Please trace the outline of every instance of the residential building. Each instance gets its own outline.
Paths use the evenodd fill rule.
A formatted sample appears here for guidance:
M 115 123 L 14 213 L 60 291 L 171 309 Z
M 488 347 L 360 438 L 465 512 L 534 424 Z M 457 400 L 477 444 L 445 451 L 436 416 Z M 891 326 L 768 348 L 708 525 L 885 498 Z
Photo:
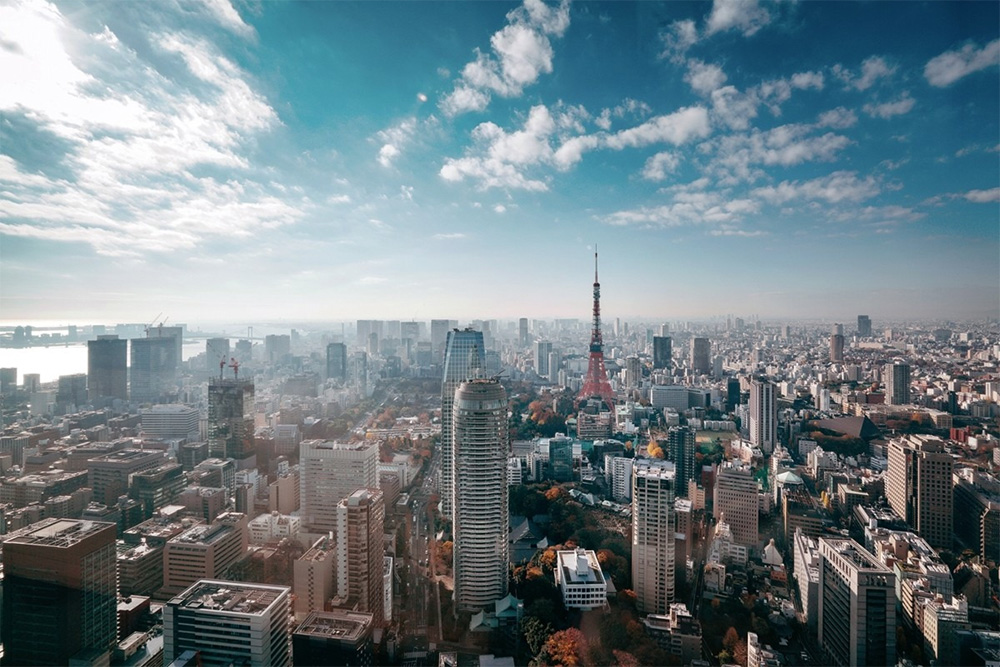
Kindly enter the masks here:
M 385 507 L 382 491 L 376 488 L 357 489 L 348 497 L 341 500 L 337 508 L 338 525 L 337 584 L 338 595 L 348 599 L 354 609 L 372 614 L 376 625 L 381 626 L 384 618 L 384 551 L 383 542 Z
M 772 383 L 762 378 L 753 378 L 750 384 L 749 415 L 749 431 L 751 444 L 760 448 L 765 455 L 769 455 L 777 444 L 777 387 Z
M 568 609 L 590 610 L 605 607 L 607 603 L 608 587 L 595 551 L 578 548 L 573 550 L 561 550 L 556 552 L 556 563 L 554 569 L 555 584 L 559 588 L 564 605 Z
M 659 647 L 679 659 L 680 664 L 689 665 L 695 664 L 702 656 L 702 635 L 700 623 L 690 613 L 684 603 L 671 603 L 668 614 L 649 614 L 643 618 L 643 624 L 648 635 L 653 638 Z
M 674 598 L 675 578 L 674 533 L 675 467 L 673 463 L 657 459 L 635 459 L 633 470 L 632 507 L 632 585 L 637 597 L 636 606 L 641 613 L 665 614 Z
M 800 529 L 796 529 L 793 538 L 793 576 L 797 582 L 801 606 L 807 625 L 814 632 L 818 624 L 819 565 L 819 552 L 817 539 L 806 534 Z
M 300 462 L 299 466 L 300 498 L 303 521 L 307 530 L 318 533 L 335 532 L 337 528 L 337 509 L 339 502 L 360 488 L 378 488 L 378 462 L 379 448 L 377 442 L 346 443 L 318 440 L 305 440 L 300 443 Z
M 714 486 L 713 515 L 717 520 L 723 520 L 729 524 L 734 539 L 737 543 L 753 548 L 758 547 L 758 502 L 747 500 L 757 498 L 758 488 L 750 467 L 734 462 L 727 461 L 719 466 Z
M 672 426 L 668 431 L 666 445 L 664 449 L 667 459 L 675 463 L 676 477 L 676 495 L 687 498 L 687 493 L 689 481 L 696 479 L 696 475 L 701 470 L 696 470 L 697 466 L 695 458 L 696 430 L 689 426 Z
M 886 366 L 883 370 L 883 379 L 886 391 L 885 402 L 891 405 L 905 405 L 911 403 L 910 379 L 910 367 L 907 363 L 897 362 Z
M 953 459 L 945 450 L 944 442 L 934 436 L 916 435 L 907 435 L 890 440 L 888 447 L 888 467 L 886 475 L 886 495 L 893 510 L 934 547 L 951 549 L 953 539 Z
M 954 490 L 954 532 L 965 548 L 969 548 L 983 556 L 994 557 L 1000 553 L 1000 480 L 991 475 L 968 468 L 964 468 L 953 472 Z M 1000 448 L 996 448 L 993 453 L 1000 452 Z

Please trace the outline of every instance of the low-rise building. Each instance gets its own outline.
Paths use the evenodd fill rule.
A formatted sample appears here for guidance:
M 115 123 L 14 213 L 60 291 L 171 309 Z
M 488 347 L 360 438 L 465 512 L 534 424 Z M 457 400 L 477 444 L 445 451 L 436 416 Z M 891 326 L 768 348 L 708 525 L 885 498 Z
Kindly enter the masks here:
M 554 570 L 555 582 L 561 593 L 564 605 L 568 608 L 586 610 L 602 607 L 607 604 L 607 584 L 595 551 L 579 548 L 574 550 L 558 551 L 556 566 Z

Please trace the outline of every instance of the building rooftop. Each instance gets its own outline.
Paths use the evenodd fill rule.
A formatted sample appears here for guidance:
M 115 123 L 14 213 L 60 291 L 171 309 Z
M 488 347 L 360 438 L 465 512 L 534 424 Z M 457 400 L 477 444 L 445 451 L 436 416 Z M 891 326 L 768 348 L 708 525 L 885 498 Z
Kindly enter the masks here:
M 115 523 L 73 519 L 46 519 L 10 534 L 4 541 L 4 545 L 19 544 L 68 548 L 93 535 L 109 528 L 115 529 Z
M 235 613 L 247 615 L 263 615 L 283 595 L 287 596 L 290 590 L 288 587 L 257 584 L 247 584 L 228 581 L 208 580 L 200 580 L 179 595 L 170 600 L 169 604 L 185 609 L 212 612 Z
M 295 631 L 295 634 L 338 640 L 346 642 L 357 642 L 373 625 L 373 614 L 338 609 L 328 612 L 314 611 L 310 613 Z
M 642 476 L 648 478 L 674 479 L 676 475 L 674 463 L 658 459 L 635 459 L 633 471 L 636 476 Z
M 605 580 L 595 552 L 591 550 L 577 549 L 557 552 L 558 563 L 564 579 L 568 584 L 604 584 Z
M 853 563 L 858 570 L 874 570 L 885 573 L 891 572 L 888 568 L 854 541 L 849 539 L 823 538 L 819 538 L 820 544 L 826 543 L 839 555 Z

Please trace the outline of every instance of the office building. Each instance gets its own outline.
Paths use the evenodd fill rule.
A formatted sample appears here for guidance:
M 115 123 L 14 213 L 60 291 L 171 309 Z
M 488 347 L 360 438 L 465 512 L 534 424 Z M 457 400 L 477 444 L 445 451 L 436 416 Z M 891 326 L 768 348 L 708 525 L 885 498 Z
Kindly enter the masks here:
M 520 318 L 518 324 L 518 340 L 520 348 L 527 348 L 530 340 L 529 332 L 528 319 L 526 318 Z
M 291 354 L 291 337 L 287 334 L 275 334 L 265 336 L 264 349 L 266 361 L 271 364 L 275 364 L 281 362 L 286 356 Z
M 558 436 L 549 439 L 548 478 L 561 483 L 574 481 L 574 473 L 573 440 L 564 436 Z
M 552 352 L 552 342 L 541 340 L 536 342 L 535 349 L 535 370 L 537 375 L 551 379 L 551 376 L 548 362 L 550 353 Z
M 668 336 L 653 336 L 653 370 L 664 369 L 671 370 L 672 364 L 672 339 Z
M 243 665 L 247 667 L 283 667 L 291 665 L 289 621 L 290 591 L 289 587 L 204 579 L 193 584 L 166 604 L 163 610 L 164 661 L 167 665 L 189 651 L 197 651 L 196 664 L 205 667 L 226 667 L 230 665 Z
M 758 547 L 758 504 L 757 500 L 758 490 L 757 483 L 753 476 L 751 468 L 736 462 L 727 461 L 721 464 L 718 469 L 714 487 L 713 516 L 719 521 L 724 521 L 729 524 L 734 541 L 744 546 L 754 548 Z
M 470 329 L 456 330 L 447 333 L 442 389 L 441 436 L 441 501 L 442 513 L 447 515 L 451 512 L 454 489 L 454 444 L 452 432 L 453 424 L 452 416 L 455 392 L 461 383 L 467 380 L 480 377 L 485 370 L 485 351 L 482 333 Z
M 296 667 L 369 667 L 373 664 L 373 645 L 372 634 L 374 625 L 373 614 L 343 609 L 337 609 L 330 611 L 317 611 L 309 614 L 293 633 L 292 638 L 294 661 Z
M 877 560 L 856 542 L 849 539 L 819 538 L 818 640 L 826 659 L 831 664 L 846 667 L 870 665 L 894 665 L 896 661 L 895 600 L 895 577 L 892 571 Z
M 162 439 L 175 439 L 186 438 L 193 441 L 198 439 L 200 414 L 196 408 L 178 404 L 159 404 L 140 410 L 141 422 L 143 433 L 150 437 Z
M 332 379 L 342 383 L 346 382 L 347 376 L 347 344 L 334 342 L 327 345 L 326 352 L 326 375 L 327 379 Z
M 88 403 L 87 375 L 82 373 L 59 376 L 58 381 L 58 388 L 56 396 L 56 404 L 63 413 L 72 413 L 83 409 Z
M 451 325 L 450 320 L 431 319 L 431 333 L 432 363 L 437 364 L 441 363 L 444 357 L 446 344 L 449 331 Z
M 690 345 L 691 367 L 692 371 L 696 374 L 707 374 L 712 371 L 711 358 L 711 345 L 709 339 L 696 337 L 691 340 Z
M 226 570 L 245 555 L 249 544 L 246 515 L 239 513 L 232 512 L 219 515 L 213 523 L 195 525 L 167 541 L 164 547 L 164 591 L 170 594 L 177 594 L 201 579 L 209 579 L 223 576 Z
M 205 357 L 205 368 L 208 373 L 221 376 L 225 368 L 230 362 L 231 358 L 230 351 L 230 342 L 228 338 L 210 338 L 206 340 Z
M 169 462 L 164 462 L 160 465 L 133 473 L 130 478 L 129 497 L 138 502 L 142 508 L 144 519 L 150 519 L 157 510 L 173 502 L 187 485 L 187 481 L 183 468 L 179 463 Z
M 88 474 L 88 484 L 93 490 L 93 500 L 109 506 L 114 505 L 119 497 L 128 493 L 131 474 L 158 467 L 168 462 L 163 451 L 155 450 L 126 449 L 117 451 L 90 459 L 87 464 Z
M 508 489 L 505 479 L 506 462 L 508 454 L 507 395 L 497 379 L 479 379 L 462 382 L 455 391 L 452 420 L 454 439 L 455 467 L 453 525 L 454 541 L 453 555 L 456 611 L 480 611 L 507 594 L 508 572 Z
M 8 396 L 14 393 L 17 388 L 17 368 L 11 367 L 0 368 L 0 395 Z M 26 386 L 25 387 L 25 391 L 32 391 Z M 27 384 L 27 377 L 25 377 L 25 385 Z
M 337 595 L 336 580 L 336 546 L 330 536 L 325 536 L 316 540 L 308 551 L 293 564 L 293 572 L 294 612 L 297 618 L 301 618 L 313 611 L 327 609 L 330 600 Z
M 994 476 L 969 468 L 954 471 L 954 533 L 964 546 L 983 556 L 1000 555 L 1000 482 Z M 1000 447 L 994 453 L 1000 452 Z
M 128 377 L 127 354 L 127 341 L 115 335 L 100 335 L 96 340 L 88 341 L 88 393 L 91 403 L 101 399 L 119 399 L 124 401 L 128 398 L 127 387 Z
M 656 459 L 635 459 L 633 470 L 632 503 L 632 584 L 636 597 L 636 607 L 643 614 L 666 614 L 674 598 L 675 580 L 675 525 L 674 512 L 675 490 L 675 467 L 673 463 Z
M 176 341 L 170 337 L 131 338 L 130 400 L 135 403 L 168 403 L 177 392 L 175 384 L 180 363 L 180 352 Z
M 675 464 L 676 489 L 675 496 L 687 498 L 689 481 L 696 479 L 696 474 L 701 472 L 696 463 L 695 454 L 696 431 L 694 427 L 684 426 L 673 426 L 668 429 L 666 446 L 663 448 L 668 459 Z
M 953 459 L 945 450 L 944 442 L 934 436 L 918 435 L 907 435 L 890 440 L 888 448 L 888 466 L 886 476 L 886 496 L 892 509 L 912 527 L 916 533 L 925 539 L 935 548 L 951 549 L 953 537 Z
M 116 526 L 112 523 L 65 519 L 44 519 L 8 536 L 3 545 L 3 586 L 2 633 L 4 644 L 3 665 L 45 665 L 68 664 L 73 658 L 107 660 L 117 643 L 117 609 Z
M 765 455 L 769 455 L 777 444 L 777 387 L 772 383 L 762 378 L 753 378 L 751 382 L 749 404 L 749 432 L 751 444 L 760 448 Z
M 592 610 L 607 606 L 608 587 L 595 551 L 579 548 L 571 550 L 561 550 L 556 552 L 556 563 L 554 569 L 555 584 L 559 588 L 564 605 L 568 609 Z
M 208 429 L 209 457 L 234 459 L 240 468 L 256 467 L 256 449 L 254 437 L 254 383 L 250 380 L 211 378 L 209 382 Z
M 893 364 L 885 366 L 883 370 L 883 379 L 886 391 L 885 398 L 885 403 L 893 405 L 905 405 L 911 403 L 910 380 L 910 367 L 907 363 L 897 362 Z
M 830 361 L 833 363 L 844 363 L 844 357 L 845 337 L 841 334 L 833 334 L 830 338 Z
M 378 465 L 379 447 L 377 442 L 346 443 L 318 440 L 305 440 L 300 445 L 300 462 L 299 469 L 301 510 L 305 528 L 311 532 L 336 532 L 338 523 L 337 510 L 339 502 L 360 488 L 378 488 Z
M 867 338 L 872 336 L 872 325 L 870 317 L 867 315 L 857 315 L 857 324 L 858 336 L 862 338 Z
M 384 615 L 384 584 L 383 580 L 384 556 L 383 539 L 385 512 L 384 498 L 381 490 L 374 488 L 357 489 L 338 504 L 337 511 L 338 520 L 337 587 L 338 597 L 348 598 L 348 603 L 352 608 L 373 614 L 376 624 L 381 625 Z

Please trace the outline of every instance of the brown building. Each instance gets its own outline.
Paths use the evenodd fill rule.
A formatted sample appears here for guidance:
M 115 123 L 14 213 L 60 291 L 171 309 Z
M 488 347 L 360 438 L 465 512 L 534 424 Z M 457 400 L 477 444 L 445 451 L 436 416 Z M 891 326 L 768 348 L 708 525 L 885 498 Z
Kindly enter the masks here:
M 384 577 L 383 540 L 385 511 L 382 491 L 378 489 L 359 489 L 341 501 L 338 507 L 338 532 L 340 549 L 337 558 L 337 572 L 338 594 L 357 603 L 357 610 L 372 613 L 377 625 L 383 623 Z
M 933 436 L 919 435 L 908 435 L 889 441 L 886 493 L 890 505 L 916 532 L 935 548 L 951 548 L 953 539 L 953 458 L 945 451 L 943 441 Z

